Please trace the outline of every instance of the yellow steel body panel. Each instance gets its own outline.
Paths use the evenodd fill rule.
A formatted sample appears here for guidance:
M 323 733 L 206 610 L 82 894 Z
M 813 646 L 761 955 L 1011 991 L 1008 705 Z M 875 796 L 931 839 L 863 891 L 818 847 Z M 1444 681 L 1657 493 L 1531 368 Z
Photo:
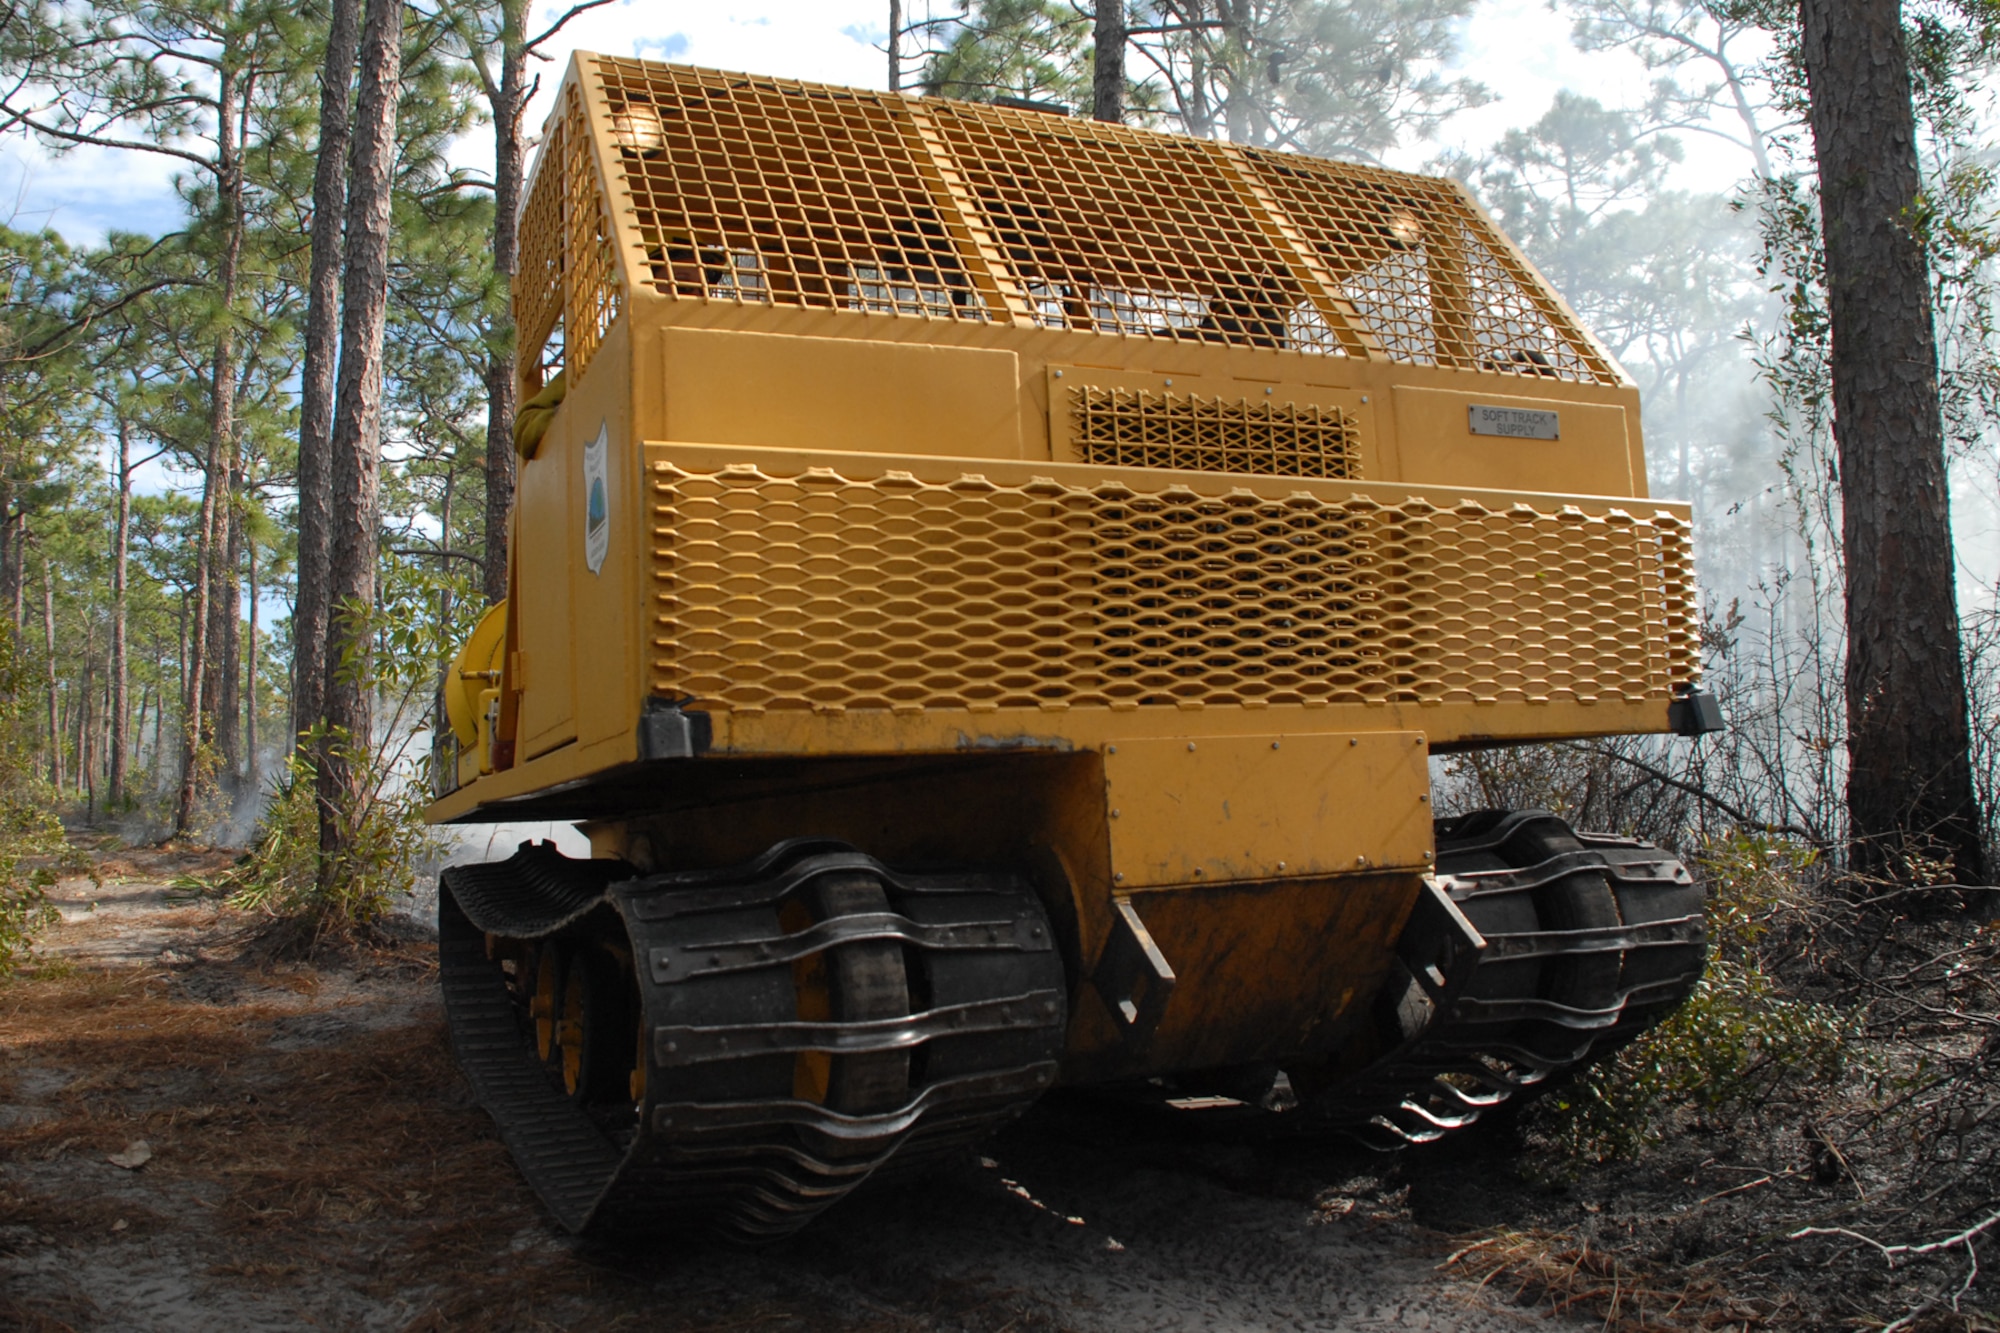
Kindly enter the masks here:
M 1058 464 L 649 444 L 655 596 L 650 671 L 652 691 L 735 716 L 782 710 L 963 710 L 970 731 L 992 709 L 1029 706 L 1049 712 L 1048 735 L 1066 735 L 1065 710 L 1384 703 L 1665 703 L 1697 666 L 1686 507 L 1411 486 Z M 1478 735 L 1520 734 L 1520 717 L 1499 710 Z
M 1443 390 L 1399 385 L 1392 391 L 1403 479 L 1413 483 L 1503 488 L 1609 496 L 1635 494 L 1626 410 L 1622 405 L 1566 402 L 1561 399 L 1483 395 L 1476 391 Z M 1549 440 L 1474 435 L 1469 426 L 1469 408 L 1485 404 L 1553 413 L 1559 422 L 1560 438 Z
M 517 645 L 506 663 L 503 688 L 519 695 L 518 757 L 527 761 L 574 741 L 576 692 L 572 664 L 574 586 L 577 561 L 571 551 L 582 542 L 571 492 L 572 475 L 579 467 L 579 447 L 571 443 L 575 413 L 565 413 L 551 426 L 536 457 L 519 470 L 513 519 L 514 533 L 535 533 L 536 552 L 518 554 L 510 594 L 510 618 Z
M 879 452 L 889 440 L 906 450 L 1012 458 L 1021 457 L 1017 355 L 1008 350 L 683 329 L 663 330 L 665 438 L 693 442 Z
M 1177 984 L 1154 1031 L 1143 1044 L 1126 1042 L 1095 988 L 1083 987 L 1074 995 L 1064 1066 L 1066 1081 L 1089 1082 L 1251 1063 L 1337 1049 L 1389 972 L 1396 942 L 1416 898 L 1420 880 L 1413 874 L 1347 876 L 1338 880 L 1273 881 L 1156 889 L 1130 895 L 1154 941 L 1175 971 Z
M 476 741 L 481 710 L 478 702 L 483 691 L 497 687 L 500 677 L 501 656 L 505 633 L 506 609 L 503 602 L 487 611 L 452 662 L 444 694 L 449 724 L 460 748 L 470 748 Z
M 1142 737 L 1107 746 L 1105 760 L 1113 884 L 1124 890 L 1203 882 L 1339 875 L 1366 870 L 1427 868 L 1434 850 L 1425 738 L 1416 732 L 1373 732 L 1351 735 L 1309 733 L 1257 734 L 1204 739 Z

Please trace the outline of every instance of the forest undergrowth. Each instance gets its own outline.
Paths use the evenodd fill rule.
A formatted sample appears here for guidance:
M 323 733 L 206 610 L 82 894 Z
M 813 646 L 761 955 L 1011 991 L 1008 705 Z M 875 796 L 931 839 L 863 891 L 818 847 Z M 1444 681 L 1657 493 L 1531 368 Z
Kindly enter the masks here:
M 1612 1329 L 1777 1327 L 1981 1330 L 2000 1328 L 2000 1307 L 1987 1272 L 2000 1226 L 2000 932 L 1995 890 L 1960 889 L 1960 911 L 1938 912 L 1938 891 L 1859 881 L 1808 839 L 1733 826 L 1705 837 L 1688 833 L 1700 788 L 1615 780 L 1615 753 L 1546 747 L 1453 762 L 1445 786 L 1460 802 L 1548 804 L 1582 825 L 1650 836 L 1679 850 L 1708 890 L 1709 971 L 1689 1002 L 1657 1028 L 1485 1133 L 1487 1154 L 1512 1157 L 1526 1193 L 1511 1215 L 1472 1230 L 1448 1263 L 1521 1301 L 1593 1316 Z

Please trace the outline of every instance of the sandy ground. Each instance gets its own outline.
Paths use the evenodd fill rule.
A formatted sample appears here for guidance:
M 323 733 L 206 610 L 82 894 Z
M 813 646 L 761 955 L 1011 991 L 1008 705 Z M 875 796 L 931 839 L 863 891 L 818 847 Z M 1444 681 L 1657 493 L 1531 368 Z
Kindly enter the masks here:
M 214 855 L 140 852 L 104 863 L 104 883 L 67 882 L 39 973 L 0 984 L 0 1326 L 30 1329 L 567 1328 L 1114 1330 L 1158 1329 L 1483 1330 L 1570 1327 L 1439 1268 L 1458 1232 L 1504 1220 L 1506 1191 L 1481 1188 L 1479 1149 L 1382 1159 L 1357 1148 L 1243 1145 L 1194 1125 L 1136 1120 L 1126 1109 L 1056 1098 L 985 1146 L 918 1183 L 850 1199 L 792 1242 L 751 1252 L 711 1245 L 578 1243 L 551 1225 L 521 1182 L 449 1058 L 426 940 L 321 967 L 256 964 L 243 918 L 169 894 L 172 878 L 221 864 Z

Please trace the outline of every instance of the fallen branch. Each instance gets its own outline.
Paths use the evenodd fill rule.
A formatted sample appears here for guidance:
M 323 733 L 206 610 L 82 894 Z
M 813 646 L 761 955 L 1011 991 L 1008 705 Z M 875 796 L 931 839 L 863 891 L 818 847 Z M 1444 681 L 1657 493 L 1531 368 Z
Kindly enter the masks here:
M 1978 1224 L 1944 1239 L 1920 1245 L 1897 1244 L 1886 1245 L 1851 1229 L 1842 1227 L 1808 1227 L 1789 1233 L 1787 1239 L 1795 1240 L 1814 1235 L 1840 1235 L 1861 1242 L 1874 1248 L 1883 1255 L 1890 1268 L 1894 1268 L 1899 1257 L 1909 1257 L 1944 1251 L 1962 1244 L 1969 1245 L 1970 1241 L 1996 1225 L 2000 1225 L 2000 1212 L 1996 1212 Z
M 1647 763 L 1616 751 L 1599 747 L 1570 745 L 1564 747 L 1617 761 L 1639 770 L 1653 780 L 1689 795 L 1715 808 L 1744 826 L 1760 832 L 1795 837 L 1816 846 L 1824 846 L 1824 840 L 1803 827 L 1793 824 L 1774 824 L 1759 820 L 1696 784 L 1678 779 Z
M 1950 1299 L 1950 1308 L 1957 1313 L 1961 1300 L 1977 1280 L 1980 1269 L 1974 1241 L 1983 1233 L 2000 1223 L 2000 1212 L 1995 1212 L 1982 1221 L 1958 1233 L 1940 1240 L 1918 1245 L 1903 1244 L 1887 1245 L 1852 1229 L 1841 1227 L 1828 1228 L 1806 1227 L 1790 1233 L 1788 1239 L 1795 1240 L 1814 1235 L 1841 1236 L 1869 1245 L 1882 1254 L 1888 1267 L 1893 1271 L 1900 1259 L 1942 1252 L 1963 1245 L 1968 1255 L 1969 1269 L 1965 1279 Z M 1883 1333 L 1912 1328 L 1918 1318 L 1937 1306 L 1934 1298 L 1883 1328 Z

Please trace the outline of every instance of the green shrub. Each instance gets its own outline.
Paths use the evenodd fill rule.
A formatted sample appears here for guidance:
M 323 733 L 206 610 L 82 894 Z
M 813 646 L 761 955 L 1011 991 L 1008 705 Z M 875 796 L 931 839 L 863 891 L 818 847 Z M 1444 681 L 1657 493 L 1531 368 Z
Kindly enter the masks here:
M 314 770 L 308 761 L 294 755 L 278 780 L 270 805 L 255 829 L 248 854 L 208 888 L 225 894 L 231 906 L 270 915 L 307 919 L 317 933 L 374 923 L 414 887 L 415 869 L 436 851 L 436 837 L 422 821 L 427 795 L 421 782 L 393 783 L 388 765 L 369 752 L 351 751 L 357 796 L 336 814 L 350 832 L 345 852 L 329 862 L 321 855 L 318 800 Z
M 29 952 L 37 934 L 60 918 L 46 894 L 62 873 L 88 868 L 82 855 L 69 846 L 57 817 L 55 793 L 33 773 L 29 742 L 23 724 L 24 700 L 29 697 L 24 668 L 15 650 L 11 626 L 0 621 L 0 977 L 11 973 Z
M 1740 834 L 1711 844 L 1695 862 L 1708 887 L 1706 919 L 1711 956 L 1707 972 L 1685 1005 L 1609 1059 L 1590 1068 L 1543 1099 L 1541 1121 L 1565 1157 L 1589 1162 L 1631 1157 L 1661 1141 L 1675 1111 L 1685 1108 L 1708 1112 L 1756 1106 L 1785 1086 L 1837 1079 L 1848 1061 L 1849 1020 L 1834 1008 L 1790 996 L 1763 967 L 1756 948 L 1775 917 L 1800 902 L 1801 881 L 1816 859 L 1808 848 L 1765 837 Z

